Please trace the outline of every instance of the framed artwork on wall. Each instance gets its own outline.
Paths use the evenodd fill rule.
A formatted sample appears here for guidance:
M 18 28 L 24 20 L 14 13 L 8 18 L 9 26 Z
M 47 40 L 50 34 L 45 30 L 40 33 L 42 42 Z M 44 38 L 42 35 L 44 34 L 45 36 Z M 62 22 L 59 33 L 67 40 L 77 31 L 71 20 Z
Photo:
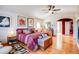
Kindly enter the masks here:
M 17 21 L 17 26 L 20 27 L 25 27 L 26 25 L 26 17 L 20 16 L 18 16 Z
M 34 19 L 32 18 L 27 18 L 27 23 L 28 27 L 33 27 L 34 25 Z
M 4 16 L 0 16 L 0 27 L 10 27 L 10 17 Z

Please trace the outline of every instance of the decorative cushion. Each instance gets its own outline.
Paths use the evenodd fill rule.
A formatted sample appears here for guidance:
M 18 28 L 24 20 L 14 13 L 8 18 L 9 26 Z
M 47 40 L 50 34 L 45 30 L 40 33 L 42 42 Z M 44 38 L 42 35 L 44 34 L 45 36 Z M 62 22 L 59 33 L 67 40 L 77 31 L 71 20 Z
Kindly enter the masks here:
M 23 31 L 21 30 L 17 30 L 18 35 L 19 34 L 23 33 Z
M 39 39 L 42 39 L 42 36 L 39 36 Z

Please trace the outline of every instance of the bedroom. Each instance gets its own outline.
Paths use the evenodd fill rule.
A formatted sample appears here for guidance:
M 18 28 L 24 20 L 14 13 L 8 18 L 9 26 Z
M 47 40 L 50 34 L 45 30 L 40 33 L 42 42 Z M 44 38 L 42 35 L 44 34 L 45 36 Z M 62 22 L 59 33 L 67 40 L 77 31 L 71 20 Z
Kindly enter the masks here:
M 26 52 L 26 54 L 31 54 L 29 53 L 36 54 L 54 54 L 67 53 L 71 54 L 69 53 L 79 53 L 78 46 L 79 46 L 78 39 L 78 33 L 77 35 L 78 31 L 78 26 L 77 22 L 79 18 L 78 17 L 78 12 L 79 6 L 71 5 L 55 5 L 57 6 L 49 5 L 0 5 L 0 42 L 2 46 L 3 44 L 3 47 L 8 46 L 10 47 L 12 51 L 9 51 L 9 53 L 14 53 L 12 54 L 16 53 L 15 54 L 21 53 L 20 50 L 21 48 L 22 50 L 22 54 Z M 0 53 L 8 53 L 4 51 L 7 49 L 5 48 L 3 51 L 1 48 Z M 58 9 L 60 11 L 54 11 L 54 9 Z M 69 21 L 68 19 L 72 19 L 72 21 Z M 72 22 L 72 26 L 70 26 L 70 23 Z M 53 12 L 51 11 L 52 9 L 53 11 Z M 63 41 L 64 43 L 64 44 L 62 43 Z M 71 31 L 70 29 L 71 27 Z M 65 21 L 62 21 L 63 20 Z M 65 25 L 62 25 L 63 24 Z M 73 40 L 70 40 L 71 39 Z

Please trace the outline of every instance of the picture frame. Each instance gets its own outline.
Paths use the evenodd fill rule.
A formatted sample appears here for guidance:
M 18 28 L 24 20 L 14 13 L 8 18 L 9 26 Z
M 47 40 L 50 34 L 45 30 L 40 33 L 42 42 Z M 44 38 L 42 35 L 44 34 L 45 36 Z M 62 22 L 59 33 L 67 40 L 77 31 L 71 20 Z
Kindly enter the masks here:
M 10 17 L 4 16 L 0 16 L 0 27 L 10 27 Z
M 27 18 L 27 23 L 28 27 L 33 27 L 34 25 L 34 18 Z
M 26 17 L 22 16 L 18 16 L 17 21 L 17 26 L 20 27 L 26 27 Z

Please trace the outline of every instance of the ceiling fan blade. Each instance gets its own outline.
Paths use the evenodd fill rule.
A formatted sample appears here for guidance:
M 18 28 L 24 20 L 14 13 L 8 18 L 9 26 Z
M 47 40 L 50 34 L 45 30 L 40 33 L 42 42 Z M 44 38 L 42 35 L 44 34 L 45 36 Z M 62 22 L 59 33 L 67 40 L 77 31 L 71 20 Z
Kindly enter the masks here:
M 52 9 L 56 8 L 54 7 L 56 6 L 52 6 Z
M 52 11 L 60 11 L 62 9 L 55 9 Z
M 51 10 L 55 8 L 55 6 L 53 5 L 48 5 L 49 9 L 48 7 L 48 10 Z

